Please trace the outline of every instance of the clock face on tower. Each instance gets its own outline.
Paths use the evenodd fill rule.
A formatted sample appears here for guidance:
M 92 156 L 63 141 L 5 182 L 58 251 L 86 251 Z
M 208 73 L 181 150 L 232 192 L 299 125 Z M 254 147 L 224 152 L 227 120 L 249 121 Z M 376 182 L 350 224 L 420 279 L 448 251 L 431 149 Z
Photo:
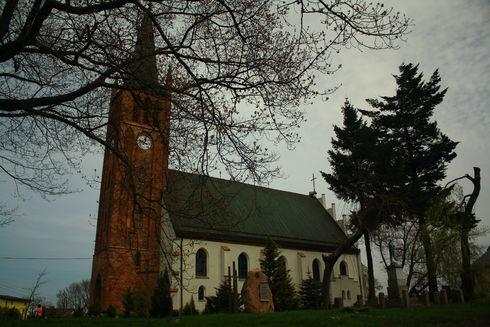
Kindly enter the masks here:
M 137 139 L 137 143 L 138 147 L 144 150 L 146 150 L 150 149 L 152 145 L 152 141 L 150 137 L 148 135 L 144 134 L 140 134 Z

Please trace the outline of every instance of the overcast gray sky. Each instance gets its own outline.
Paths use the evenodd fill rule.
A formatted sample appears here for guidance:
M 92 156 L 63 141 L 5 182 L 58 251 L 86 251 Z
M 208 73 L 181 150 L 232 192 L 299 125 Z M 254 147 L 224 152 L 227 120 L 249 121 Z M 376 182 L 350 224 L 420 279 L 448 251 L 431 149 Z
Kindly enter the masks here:
M 486 0 L 427 0 L 397 1 L 380 1 L 394 7 L 414 19 L 415 24 L 407 42 L 402 44 L 400 50 L 367 51 L 349 50 L 340 51 L 334 61 L 344 67 L 335 75 L 318 81 L 327 88 L 342 83 L 341 87 L 326 103 L 319 99 L 311 106 L 305 107 L 307 123 L 299 130 L 302 140 L 292 152 L 280 146 L 277 150 L 281 157 L 278 163 L 282 168 L 284 178 L 273 181 L 270 187 L 301 193 L 307 193 L 312 190 L 311 177 L 312 173 L 320 177 L 319 170 L 330 171 L 326 154 L 333 134 L 333 125 L 342 123 L 341 106 L 346 97 L 357 107 L 366 108 L 366 99 L 395 93 L 395 84 L 392 75 L 398 73 L 398 66 L 403 62 L 420 63 L 420 69 L 427 78 L 438 67 L 443 85 L 449 88 L 443 103 L 436 108 L 435 116 L 441 130 L 451 138 L 460 142 L 456 149 L 458 156 L 449 166 L 447 174 L 450 179 L 472 172 L 472 167 L 476 165 L 482 168 L 482 190 L 475 208 L 477 216 L 482 220 L 481 225 L 490 226 L 490 193 L 487 186 L 490 181 L 490 114 L 490 2 Z M 0 257 L 65 257 L 92 258 L 95 235 L 95 217 L 97 210 L 98 191 L 85 186 L 78 175 L 71 178 L 73 188 L 84 188 L 82 192 L 59 197 L 55 202 L 46 202 L 36 194 L 28 195 L 25 201 L 12 197 L 13 189 L 0 180 L 1 200 L 19 208 L 17 220 L 0 230 Z M 54 303 L 56 291 L 72 282 L 91 277 L 91 259 L 82 259 L 59 261 L 31 260 L 10 260 L 0 259 L 0 294 L 24 295 L 40 270 L 47 268 L 46 284 L 41 288 L 41 293 Z M 319 178 L 316 183 L 318 193 L 326 193 L 328 203 L 336 202 L 338 214 L 347 213 L 351 207 L 336 200 L 324 181 Z M 89 174 L 95 169 L 100 171 L 102 164 L 102 154 L 85 159 L 84 170 Z M 486 247 L 490 245 L 490 234 L 478 240 L 481 245 Z M 378 263 L 378 279 L 385 279 Z M 466 192 L 471 192 L 471 185 L 463 184 Z

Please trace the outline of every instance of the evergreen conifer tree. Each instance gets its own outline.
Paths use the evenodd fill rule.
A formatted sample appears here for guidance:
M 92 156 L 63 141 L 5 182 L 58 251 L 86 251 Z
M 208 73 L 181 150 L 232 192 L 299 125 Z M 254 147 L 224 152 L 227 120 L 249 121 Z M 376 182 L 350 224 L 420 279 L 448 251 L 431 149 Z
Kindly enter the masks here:
M 232 308 L 232 299 L 233 293 L 232 288 L 230 283 L 224 281 L 216 290 L 216 295 L 212 296 L 206 297 L 206 304 L 205 308 L 204 313 L 212 313 L 225 312 L 223 313 L 231 312 Z M 238 302 L 239 306 L 241 303 L 241 299 L 239 296 Z
M 312 278 L 311 274 L 308 274 L 308 278 L 302 281 L 299 292 L 301 300 L 302 307 L 306 309 L 312 309 L 319 308 L 322 303 L 322 286 L 321 282 L 313 278 Z
M 432 202 L 440 194 L 441 188 L 436 183 L 445 178 L 447 165 L 450 161 L 456 157 L 454 150 L 457 144 L 439 130 L 436 122 L 432 118 L 435 107 L 442 102 L 447 89 L 442 90 L 440 85 L 441 79 L 437 70 L 432 75 L 428 82 L 423 80 L 423 74 L 418 72 L 418 65 L 408 64 L 402 64 L 399 68 L 400 74 L 395 77 L 397 88 L 395 96 L 384 96 L 379 100 L 371 99 L 367 100 L 376 111 L 363 112 L 373 118 L 373 124 L 382 134 L 382 142 L 391 146 L 393 150 L 392 163 L 392 182 L 398 184 L 393 189 L 403 201 L 407 211 L 417 219 L 420 225 L 421 238 L 424 248 L 427 266 L 429 290 L 431 295 L 437 291 L 437 282 L 436 269 L 432 254 L 430 237 L 428 231 L 426 221 L 426 213 Z
M 296 309 L 298 307 L 299 303 L 289 272 L 286 267 L 285 257 L 281 256 L 276 243 L 273 240 L 269 239 L 263 251 L 264 257 L 260 259 L 260 264 L 262 271 L 269 277 L 269 286 L 272 293 L 275 310 L 280 311 Z
M 331 173 L 322 173 L 330 188 L 339 198 L 346 201 L 359 203 L 361 210 L 365 208 L 369 199 L 375 198 L 378 188 L 374 184 L 380 184 L 382 179 L 379 172 L 385 171 L 383 155 L 386 159 L 387 152 L 380 156 L 377 152 L 380 147 L 377 143 L 377 134 L 360 116 L 350 102 L 346 100 L 342 108 L 343 116 L 343 126 L 334 126 L 334 131 L 337 139 L 332 139 L 332 145 L 333 149 L 328 151 Z M 359 226 L 363 231 L 368 264 L 368 301 L 372 304 L 377 303 L 375 293 L 373 261 L 371 251 L 369 226 L 375 226 L 377 222 L 362 221 L 363 226 Z
M 154 292 L 151 299 L 151 309 L 150 313 L 152 317 L 165 317 L 171 314 L 173 307 L 173 305 L 170 293 L 170 281 L 167 269 L 165 273 L 161 275 L 158 281 L 157 287 Z

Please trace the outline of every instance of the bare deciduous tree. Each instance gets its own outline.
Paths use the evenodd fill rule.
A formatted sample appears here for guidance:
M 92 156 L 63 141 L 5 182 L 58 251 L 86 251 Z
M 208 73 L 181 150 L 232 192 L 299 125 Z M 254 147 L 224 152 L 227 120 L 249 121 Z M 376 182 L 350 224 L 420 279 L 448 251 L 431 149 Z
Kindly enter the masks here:
M 57 308 L 79 310 L 84 312 L 88 311 L 89 304 L 90 284 L 90 280 L 84 279 L 79 282 L 75 282 L 64 288 L 58 291 L 57 296 Z
M 171 150 L 171 166 L 206 173 L 218 167 L 237 179 L 251 178 L 259 182 L 278 172 L 271 165 L 276 156 L 259 141 L 266 136 L 275 141 L 283 141 L 292 146 L 298 139 L 294 129 L 304 120 L 300 105 L 320 94 L 326 95 L 336 88 L 334 84 L 328 89 L 314 85 L 316 74 L 332 74 L 339 68 L 332 63 L 333 55 L 345 47 L 379 49 L 396 47 L 400 39 L 409 31 L 410 20 L 383 5 L 354 0 L 345 2 L 333 1 L 183 1 L 93 0 L 68 2 L 53 0 L 44 1 L 8 0 L 3 4 L 0 38 L 0 170 L 20 187 L 27 187 L 48 196 L 68 192 L 66 173 L 79 166 L 83 154 L 93 149 L 94 144 L 100 144 L 116 152 L 104 139 L 110 90 L 126 88 L 124 77 L 133 74 L 135 65 L 134 51 L 136 40 L 135 30 L 144 14 L 151 18 L 156 34 L 156 48 L 149 56 L 157 54 L 161 75 L 171 65 L 174 74 Z

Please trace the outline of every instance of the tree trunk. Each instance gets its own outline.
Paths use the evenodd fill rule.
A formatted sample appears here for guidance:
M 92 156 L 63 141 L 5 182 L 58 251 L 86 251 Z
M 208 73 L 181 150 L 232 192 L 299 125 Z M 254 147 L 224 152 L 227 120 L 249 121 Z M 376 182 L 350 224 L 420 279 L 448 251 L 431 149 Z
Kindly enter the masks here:
M 323 297 L 323 304 L 325 308 L 325 309 L 329 309 L 331 307 L 330 296 L 331 274 L 332 276 L 333 269 L 335 262 L 332 262 L 324 259 L 325 267 L 323 277 L 323 285 L 322 289 Z
M 356 233 L 348 237 L 344 243 L 337 247 L 335 251 L 328 255 L 322 255 L 322 258 L 325 264 L 325 268 L 323 276 L 323 280 L 322 287 L 324 308 L 329 309 L 331 305 L 330 300 L 330 280 L 334 266 L 339 257 L 347 250 L 351 248 L 355 242 L 356 242 L 362 237 L 363 233 L 360 229 Z
M 372 256 L 370 244 L 370 237 L 369 232 L 366 228 L 363 235 L 365 242 L 366 254 L 367 258 L 368 274 L 368 304 L 371 305 L 377 305 L 377 301 L 375 291 L 375 282 Z
M 437 280 L 437 275 L 432 248 L 430 237 L 428 231 L 426 222 L 423 222 L 420 218 L 420 233 L 421 239 L 424 249 L 427 271 L 429 291 L 431 300 L 433 300 L 434 293 L 438 291 Z
M 473 295 L 474 288 L 473 277 L 471 269 L 470 255 L 469 240 L 469 230 L 466 226 L 462 226 L 461 231 L 461 237 L 460 241 L 461 243 L 462 265 L 461 281 L 462 285 L 462 290 L 466 300 L 472 299 Z
M 474 288 L 474 283 L 473 274 L 471 268 L 471 262 L 469 240 L 469 231 L 473 228 L 476 223 L 473 213 L 473 208 L 479 195 L 481 188 L 481 172 L 479 167 L 473 167 L 474 171 L 474 177 L 466 176 L 473 184 L 474 188 L 465 207 L 464 216 L 464 220 L 461 225 L 461 238 L 462 270 L 461 279 L 463 292 L 467 301 L 473 298 Z

